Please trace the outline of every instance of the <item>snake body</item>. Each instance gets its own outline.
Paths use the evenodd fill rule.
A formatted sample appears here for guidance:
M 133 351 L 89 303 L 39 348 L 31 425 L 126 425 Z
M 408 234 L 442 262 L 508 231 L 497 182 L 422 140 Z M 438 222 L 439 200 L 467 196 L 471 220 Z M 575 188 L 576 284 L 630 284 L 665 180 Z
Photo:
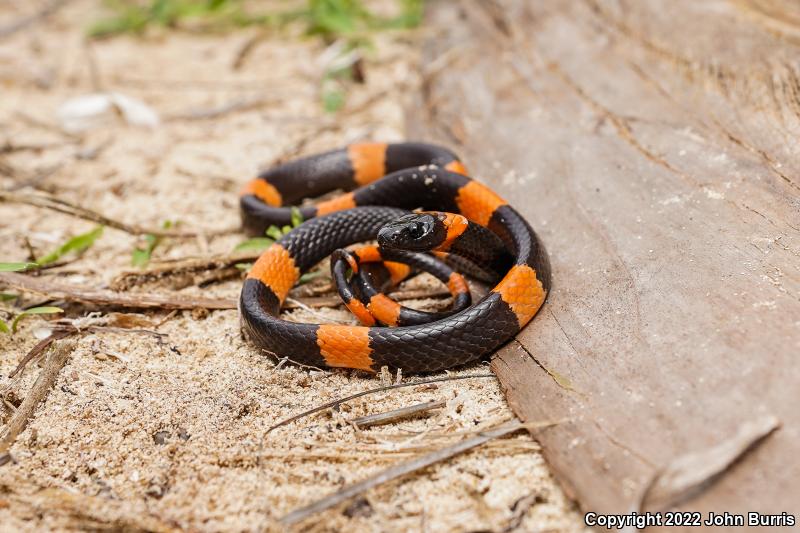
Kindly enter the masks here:
M 240 199 L 244 226 L 253 233 L 262 233 L 270 224 L 283 225 L 291 221 L 291 206 L 306 197 L 317 196 L 339 189 L 350 191 L 312 206 L 299 207 L 305 222 L 271 245 L 254 264 L 243 285 L 239 306 L 245 331 L 257 346 L 298 363 L 320 367 L 349 367 L 375 372 L 386 366 L 410 372 L 432 372 L 464 364 L 490 353 L 509 340 L 532 319 L 542 305 L 549 290 L 550 269 L 548 258 L 537 236 L 525 219 L 490 188 L 468 177 L 462 163 L 452 152 L 437 146 L 420 143 L 365 143 L 288 162 L 263 172 L 244 187 Z M 497 285 L 477 303 L 428 322 L 395 327 L 295 323 L 279 318 L 281 305 L 301 275 L 328 256 L 347 246 L 390 234 L 388 228 L 421 223 L 408 213 L 418 208 L 445 213 L 439 217 L 445 232 L 433 250 L 497 266 L 500 255 L 471 225 L 488 229 L 505 248 L 505 273 Z M 380 245 L 392 244 L 387 236 Z M 362 323 L 372 323 L 362 313 Z M 341 260 L 348 254 L 338 253 Z

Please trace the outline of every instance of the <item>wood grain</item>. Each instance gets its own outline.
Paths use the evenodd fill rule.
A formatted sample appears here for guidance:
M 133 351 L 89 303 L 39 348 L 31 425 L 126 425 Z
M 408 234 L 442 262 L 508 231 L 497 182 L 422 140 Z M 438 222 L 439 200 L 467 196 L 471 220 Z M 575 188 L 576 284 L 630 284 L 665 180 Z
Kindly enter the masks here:
M 786 3 L 752 0 L 700 2 L 643 0 L 535 2 L 504 0 L 435 3 L 430 16 L 439 31 L 426 43 L 423 91 L 413 110 L 410 135 L 449 144 L 460 152 L 474 176 L 494 187 L 527 217 L 540 234 L 551 255 L 554 287 L 540 316 L 494 358 L 493 366 L 517 415 L 525 421 L 568 418 L 572 421 L 537 435 L 556 476 L 586 511 L 625 512 L 635 508 L 645 489 L 660 470 L 682 455 L 710 449 L 734 437 L 742 426 L 774 415 L 783 425 L 683 506 L 696 510 L 796 512 L 800 496 L 800 206 L 800 71 L 800 10 Z

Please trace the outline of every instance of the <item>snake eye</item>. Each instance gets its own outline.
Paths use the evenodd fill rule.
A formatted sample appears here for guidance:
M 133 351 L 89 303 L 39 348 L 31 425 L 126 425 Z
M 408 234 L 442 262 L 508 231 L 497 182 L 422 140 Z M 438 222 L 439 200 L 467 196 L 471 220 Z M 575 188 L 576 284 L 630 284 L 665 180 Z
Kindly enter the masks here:
M 411 225 L 409 229 L 409 233 L 412 238 L 417 239 L 423 236 L 425 232 L 425 229 L 423 224 L 419 222 L 415 222 L 415 223 Z

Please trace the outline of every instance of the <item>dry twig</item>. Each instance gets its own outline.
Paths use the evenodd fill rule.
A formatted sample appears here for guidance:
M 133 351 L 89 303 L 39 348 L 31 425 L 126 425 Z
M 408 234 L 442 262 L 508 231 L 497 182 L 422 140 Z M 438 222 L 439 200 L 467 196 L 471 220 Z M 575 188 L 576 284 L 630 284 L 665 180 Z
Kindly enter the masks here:
M 143 309 L 194 309 L 198 308 L 218 310 L 225 309 L 236 309 L 236 299 L 220 299 L 174 295 L 147 294 L 133 293 L 118 293 L 113 291 L 73 285 L 54 282 L 48 279 L 9 272 L 0 272 L 0 284 L 19 290 L 30 292 L 46 296 L 50 298 L 107 306 L 114 306 Z
M 180 289 L 188 286 L 205 284 L 214 281 L 219 281 L 232 277 L 240 276 L 242 272 L 234 266 L 239 263 L 254 261 L 261 253 L 237 253 L 201 258 L 192 257 L 154 263 L 146 270 L 125 272 L 118 275 L 111 281 L 110 288 L 115 291 L 121 291 L 145 284 L 157 282 L 164 282 L 174 289 Z
M 28 363 L 43 353 L 53 342 L 65 338 L 73 333 L 61 329 L 61 331 L 55 331 L 35 345 L 20 361 L 13 371 L 8 376 L 12 378 L 22 371 Z
M 238 50 L 230 67 L 234 70 L 240 70 L 249 56 L 255 49 L 259 43 L 263 42 L 268 35 L 267 31 L 259 31 L 254 35 L 247 39 Z
M 266 434 L 278 428 L 289 424 L 305 417 L 316 413 L 342 404 L 348 401 L 372 394 L 400 388 L 426 384 L 467 379 L 491 378 L 495 378 L 494 374 L 488 373 L 486 374 L 475 374 L 456 376 L 449 376 L 443 377 L 391 385 L 367 390 L 329 402 L 284 420 L 274 425 L 267 429 Z
M 361 417 L 351 420 L 351 423 L 361 429 L 378 425 L 385 425 L 402 419 L 419 416 L 432 410 L 441 408 L 445 406 L 447 402 L 443 400 L 435 400 L 405 407 L 385 412 Z
M 525 428 L 540 427 L 547 427 L 555 424 L 555 422 L 548 422 L 541 424 L 524 424 L 515 419 L 482 432 L 476 436 L 438 450 L 409 461 L 399 464 L 354 484 L 346 486 L 337 492 L 308 505 L 295 510 L 281 518 L 280 522 L 286 526 L 291 526 L 315 514 L 336 506 L 355 496 L 382 484 L 399 478 L 455 456 L 494 439 L 502 437 Z
M 411 457 L 437 450 L 441 443 L 426 439 L 426 443 L 387 448 L 386 444 L 366 446 L 355 446 L 351 444 L 339 446 L 331 446 L 315 445 L 311 450 L 301 449 L 270 449 L 256 453 L 248 452 L 227 455 L 213 456 L 209 461 L 212 465 L 229 468 L 247 468 L 270 467 L 270 463 L 277 460 L 282 461 L 304 462 L 324 460 L 330 463 L 354 461 L 383 462 Z M 541 450 L 532 440 L 512 440 L 487 442 L 481 457 L 488 457 L 493 454 L 505 456 L 534 453 Z M 482 433 L 482 429 L 470 432 L 470 437 Z M 448 435 L 448 442 L 453 442 L 456 434 Z
M 41 401 L 45 399 L 53 385 L 60 371 L 75 348 L 75 341 L 65 341 L 56 345 L 48 357 L 40 374 L 28 394 L 14 414 L 7 426 L 5 432 L 0 440 L 0 456 L 5 455 L 18 436 L 25 428 L 29 420 L 33 415 L 35 410 Z

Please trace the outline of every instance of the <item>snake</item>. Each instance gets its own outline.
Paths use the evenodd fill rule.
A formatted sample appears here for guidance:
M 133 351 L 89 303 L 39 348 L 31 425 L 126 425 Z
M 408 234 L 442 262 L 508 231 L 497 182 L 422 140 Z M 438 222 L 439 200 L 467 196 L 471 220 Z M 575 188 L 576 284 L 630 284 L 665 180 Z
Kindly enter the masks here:
M 386 143 L 360 142 L 338 149 L 279 163 L 261 172 L 244 185 L 239 196 L 243 227 L 251 234 L 262 235 L 271 225 L 289 226 L 299 210 L 303 222 L 270 245 L 255 262 L 245 277 L 238 303 L 243 332 L 256 347 L 296 363 L 319 368 L 350 368 L 376 373 L 385 367 L 411 373 L 437 372 L 476 361 L 503 346 L 535 317 L 550 291 L 551 266 L 542 242 L 524 217 L 488 186 L 469 177 L 466 167 L 452 151 L 440 146 L 419 142 Z M 349 309 L 356 315 L 362 325 L 300 323 L 281 318 L 281 309 L 289 293 L 303 275 L 330 255 L 332 276 Z M 361 271 L 374 262 L 396 283 L 422 269 L 447 283 L 455 303 L 449 312 L 427 313 L 406 308 L 381 293 Z M 478 302 L 470 302 L 468 282 L 452 267 L 466 266 L 466 272 L 480 272 L 497 283 Z M 314 204 L 300 202 L 315 197 L 327 197 Z M 378 243 L 354 249 L 347 247 L 371 241 Z

